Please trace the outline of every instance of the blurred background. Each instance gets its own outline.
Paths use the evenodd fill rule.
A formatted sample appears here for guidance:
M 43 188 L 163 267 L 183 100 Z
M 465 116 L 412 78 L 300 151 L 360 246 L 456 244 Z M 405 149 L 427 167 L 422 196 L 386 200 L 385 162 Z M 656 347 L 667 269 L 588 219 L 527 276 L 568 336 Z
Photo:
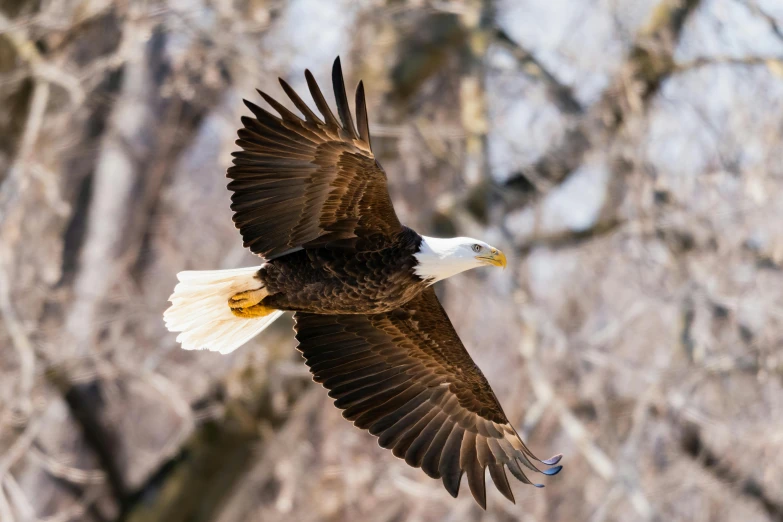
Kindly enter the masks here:
M 517 521 L 783 521 L 783 3 L 777 0 L 89 0 L 0 1 L 0 521 Z M 438 284 L 439 294 L 466 345 L 531 449 L 542 458 L 562 451 L 566 468 L 541 491 L 514 482 L 515 506 L 490 487 L 487 513 L 476 506 L 464 481 L 456 501 L 439 484 L 378 447 L 373 437 L 352 427 L 311 379 L 296 350 L 289 316 L 231 355 L 181 351 L 160 318 L 179 271 L 257 265 L 232 226 L 225 176 L 245 98 L 260 102 L 256 87 L 284 100 L 276 77 L 287 79 L 308 100 L 302 71 L 309 67 L 330 94 L 329 70 L 339 54 L 351 88 L 362 78 L 367 89 L 374 148 L 389 177 L 390 191 L 402 221 L 426 234 L 477 236 L 507 251 L 510 270 L 475 270 Z

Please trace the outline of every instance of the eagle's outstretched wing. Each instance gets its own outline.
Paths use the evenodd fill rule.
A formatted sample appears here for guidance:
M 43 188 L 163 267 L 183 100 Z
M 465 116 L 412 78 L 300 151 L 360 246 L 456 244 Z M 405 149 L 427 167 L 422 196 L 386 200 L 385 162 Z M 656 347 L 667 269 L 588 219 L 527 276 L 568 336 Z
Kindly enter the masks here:
M 385 174 L 372 153 L 363 84 L 359 83 L 356 93 L 357 126 L 353 121 L 347 99 L 339 58 L 334 63 L 332 77 L 339 118 L 335 118 L 311 73 L 306 71 L 306 79 L 313 98 L 324 120 L 320 119 L 282 78 L 279 82 L 293 103 L 304 116 L 303 120 L 266 94 L 259 91 L 262 97 L 279 113 L 279 117 L 245 100 L 256 118 L 242 117 L 244 128 L 239 130 L 237 144 L 244 150 L 233 153 L 233 165 L 226 174 L 231 180 L 233 219 L 243 238 L 245 247 L 269 260 L 302 247 L 342 244 L 353 247 L 357 239 L 380 235 L 389 237 L 402 229 L 389 197 Z
M 441 478 L 446 489 L 456 498 L 462 474 L 466 472 L 470 489 L 478 504 L 486 508 L 485 471 L 488 467 L 493 481 L 501 493 L 513 502 L 513 495 L 505 473 L 504 466 L 520 481 L 531 484 L 522 469 L 540 471 L 533 461 L 554 466 L 560 459 L 559 455 L 543 462 L 536 458 L 524 444 L 508 420 L 483 374 L 467 353 L 431 287 L 401 308 L 387 313 L 372 315 L 317 315 L 297 312 L 295 316 L 298 346 L 317 382 L 324 384 L 345 418 L 379 438 L 379 444 L 434 478 Z M 562 466 L 555 466 L 541 472 L 548 475 L 556 474 Z

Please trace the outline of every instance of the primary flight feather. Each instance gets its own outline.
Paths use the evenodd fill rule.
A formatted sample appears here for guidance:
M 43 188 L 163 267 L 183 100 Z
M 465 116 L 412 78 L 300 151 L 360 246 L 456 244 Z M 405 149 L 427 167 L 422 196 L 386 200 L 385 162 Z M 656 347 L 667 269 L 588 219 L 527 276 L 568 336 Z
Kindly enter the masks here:
M 278 115 L 245 100 L 254 117 L 243 117 L 233 164 L 227 171 L 235 223 L 247 247 L 266 261 L 260 266 L 230 270 L 181 272 L 164 321 L 185 349 L 208 349 L 227 354 L 257 335 L 284 311 L 293 311 L 298 348 L 316 380 L 326 388 L 345 418 L 377 437 L 380 445 L 433 478 L 441 479 L 448 492 L 456 498 L 463 473 L 476 502 L 486 508 L 485 470 L 504 497 L 514 500 L 505 469 L 521 482 L 532 484 L 525 474 L 530 471 L 553 475 L 560 471 L 559 456 L 541 461 L 527 448 L 507 418 L 486 379 L 469 356 L 432 289 L 432 283 L 479 266 L 506 266 L 504 253 L 479 240 L 463 237 L 443 239 L 422 236 L 399 222 L 389 196 L 385 173 L 373 155 L 363 86 L 360 82 L 356 92 L 356 123 L 352 117 L 338 57 L 331 72 L 338 117 L 334 115 L 309 70 L 304 74 L 320 117 L 281 79 L 282 88 L 303 117 L 296 115 L 267 94 L 258 92 Z M 540 471 L 536 463 L 554 466 Z

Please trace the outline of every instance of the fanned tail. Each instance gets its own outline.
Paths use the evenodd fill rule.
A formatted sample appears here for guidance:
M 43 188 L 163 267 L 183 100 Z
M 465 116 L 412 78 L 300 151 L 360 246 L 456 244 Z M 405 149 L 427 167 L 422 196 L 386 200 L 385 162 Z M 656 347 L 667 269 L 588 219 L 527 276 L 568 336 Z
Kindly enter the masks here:
M 257 314 L 251 317 L 237 315 L 229 305 L 229 299 L 243 292 L 252 292 L 262 299 L 265 294 L 262 284 L 256 275 L 261 266 L 235 269 L 208 271 L 186 271 L 176 274 L 179 281 L 169 299 L 172 304 L 164 313 L 164 320 L 167 328 L 173 332 L 180 332 L 177 339 L 185 350 L 204 349 L 228 354 L 260 333 L 283 313 L 278 310 L 269 310 L 268 315 L 261 316 Z

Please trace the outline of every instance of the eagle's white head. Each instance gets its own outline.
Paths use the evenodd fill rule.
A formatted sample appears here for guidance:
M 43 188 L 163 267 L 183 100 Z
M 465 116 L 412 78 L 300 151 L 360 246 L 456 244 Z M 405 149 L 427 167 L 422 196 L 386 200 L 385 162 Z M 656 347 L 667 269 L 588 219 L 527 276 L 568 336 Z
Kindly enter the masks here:
M 488 265 L 506 267 L 506 256 L 498 249 L 493 247 L 482 241 L 467 237 L 445 238 L 435 238 L 422 236 L 423 240 L 418 251 L 415 255 L 419 263 L 414 270 L 419 277 L 433 283 L 470 269 Z

